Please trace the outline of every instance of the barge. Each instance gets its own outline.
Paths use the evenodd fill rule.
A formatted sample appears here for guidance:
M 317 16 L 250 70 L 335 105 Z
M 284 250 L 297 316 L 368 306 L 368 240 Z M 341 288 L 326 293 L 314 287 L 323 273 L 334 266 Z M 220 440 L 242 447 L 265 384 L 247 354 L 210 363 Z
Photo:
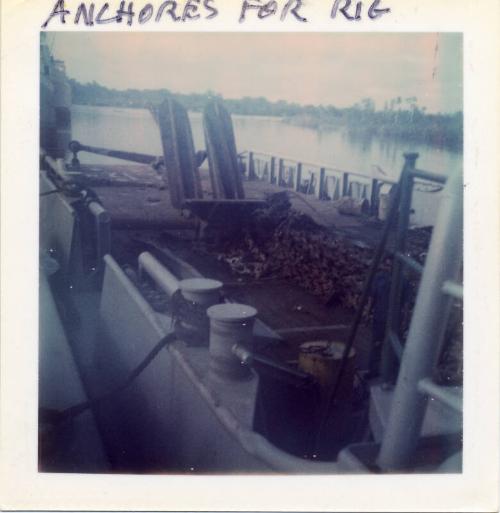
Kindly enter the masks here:
M 400 182 L 383 182 L 318 165 L 291 163 L 289 159 L 237 150 L 230 115 L 219 100 L 208 104 L 204 113 L 206 151 L 195 153 L 186 109 L 170 97 L 154 110 L 163 145 L 163 155 L 147 155 L 94 147 L 70 139 L 69 98 L 63 104 L 43 103 L 49 110 L 41 125 L 40 191 L 40 306 L 39 471 L 47 472 L 200 473 L 204 474 L 247 473 L 326 474 L 404 472 L 460 472 L 462 444 L 461 365 L 461 246 L 462 200 L 461 175 L 451 172 L 448 178 L 416 168 L 417 154 L 406 154 Z M 412 190 L 422 186 L 442 188 L 439 215 L 432 230 L 416 230 L 409 226 Z M 83 152 L 112 156 L 128 163 L 121 165 L 87 165 L 80 162 Z M 49 83 L 64 82 L 64 68 L 41 51 Z M 49 97 L 63 98 L 49 88 Z

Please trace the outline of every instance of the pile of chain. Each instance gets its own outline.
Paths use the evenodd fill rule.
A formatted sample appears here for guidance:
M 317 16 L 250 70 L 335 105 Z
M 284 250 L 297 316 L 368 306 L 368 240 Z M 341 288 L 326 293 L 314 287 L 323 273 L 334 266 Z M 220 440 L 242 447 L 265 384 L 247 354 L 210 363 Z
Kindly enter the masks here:
M 291 209 L 287 197 L 279 193 L 270 198 L 270 207 L 256 212 L 242 231 L 239 240 L 230 240 L 219 254 L 219 258 L 227 262 L 235 273 L 258 279 L 272 277 L 289 279 L 314 295 L 319 297 L 326 303 L 340 305 L 350 309 L 355 309 L 359 302 L 365 277 L 371 264 L 372 251 L 358 247 L 347 240 L 335 237 L 324 228 L 316 224 L 309 216 Z

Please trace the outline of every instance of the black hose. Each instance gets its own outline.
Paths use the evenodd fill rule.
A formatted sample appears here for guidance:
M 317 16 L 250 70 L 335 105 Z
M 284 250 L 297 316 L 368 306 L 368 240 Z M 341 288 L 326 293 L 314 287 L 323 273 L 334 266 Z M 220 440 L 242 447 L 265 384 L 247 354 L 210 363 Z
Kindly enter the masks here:
M 385 249 L 390 231 L 397 214 L 401 190 L 399 182 L 395 187 L 395 192 L 389 213 L 383 229 L 382 236 L 379 243 L 366 280 L 360 302 L 345 345 L 338 374 L 333 387 L 327 399 L 326 406 L 318 430 L 316 441 L 316 450 L 318 450 L 320 439 L 332 410 L 335 403 L 336 398 L 344 373 L 348 356 L 350 352 L 356 337 L 366 303 L 369 297 L 374 277 L 382 259 Z
M 162 338 L 139 364 L 135 368 L 122 383 L 99 397 L 87 400 L 62 410 L 58 410 L 47 408 L 39 408 L 39 418 L 40 422 L 44 422 L 52 424 L 58 424 L 62 422 L 76 417 L 84 412 L 88 409 L 97 405 L 102 402 L 111 398 L 129 387 L 141 374 L 150 364 L 154 360 L 158 353 L 170 343 L 177 339 L 177 332 L 171 332 Z

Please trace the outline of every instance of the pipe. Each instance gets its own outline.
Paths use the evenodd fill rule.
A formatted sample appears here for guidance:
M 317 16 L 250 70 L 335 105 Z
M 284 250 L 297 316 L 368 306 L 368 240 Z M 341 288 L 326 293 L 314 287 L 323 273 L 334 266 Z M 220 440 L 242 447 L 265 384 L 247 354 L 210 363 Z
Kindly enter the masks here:
M 76 156 L 79 151 L 83 151 L 105 156 L 134 162 L 138 163 L 151 165 L 159 161 L 159 157 L 153 155 L 109 149 L 84 145 L 74 140 L 69 143 L 69 149 Z
M 463 393 L 461 387 L 441 386 L 437 385 L 431 378 L 425 378 L 418 383 L 418 388 L 420 392 L 443 403 L 445 405 L 459 413 L 463 411 L 463 399 L 462 395 Z
M 145 271 L 165 293 L 170 297 L 179 289 L 179 282 L 176 277 L 153 256 L 148 252 L 143 252 L 138 256 L 139 272 L 140 277 Z
M 232 348 L 233 354 L 239 359 L 242 364 L 255 368 L 256 371 L 261 371 L 270 375 L 276 378 L 280 378 L 285 381 L 298 387 L 312 385 L 314 381 L 313 377 L 309 374 L 285 365 L 283 365 L 269 358 L 254 353 L 248 350 L 244 347 L 236 343 Z
M 186 300 L 206 308 L 211 306 L 220 302 L 220 292 L 223 286 L 222 282 L 215 280 L 203 278 L 190 278 L 179 281 L 161 262 L 148 252 L 143 252 L 138 256 L 139 274 L 146 272 L 153 280 L 170 298 L 175 292 L 180 289 L 183 296 Z
M 446 281 L 443 285 L 442 290 L 444 294 L 447 294 L 452 297 L 459 300 L 463 300 L 463 287 L 462 285 L 452 281 Z
M 442 197 L 437 220 L 434 229 L 404 351 L 397 383 L 392 401 L 392 405 L 378 458 L 378 465 L 385 470 L 398 470 L 411 464 L 417 445 L 427 405 L 428 398 L 419 392 L 418 385 L 421 380 L 430 376 L 438 358 L 452 299 L 442 292 L 442 284 L 448 280 L 454 280 L 458 276 L 462 260 L 462 186 L 461 173 L 454 173 L 448 179 Z

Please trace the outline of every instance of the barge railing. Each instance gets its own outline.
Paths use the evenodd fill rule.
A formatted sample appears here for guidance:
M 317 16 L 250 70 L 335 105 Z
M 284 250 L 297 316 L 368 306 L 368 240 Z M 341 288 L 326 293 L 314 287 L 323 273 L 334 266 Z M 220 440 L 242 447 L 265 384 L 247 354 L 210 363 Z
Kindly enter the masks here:
M 388 178 L 373 178 L 365 174 L 343 170 L 323 163 L 301 161 L 288 156 L 277 156 L 267 152 L 252 150 L 248 150 L 240 153 L 240 160 L 244 168 L 246 180 L 262 180 L 289 189 L 307 194 L 311 194 L 321 200 L 336 200 L 342 197 L 352 197 L 356 199 L 366 199 L 370 201 L 372 215 L 376 214 L 378 210 L 379 199 L 382 187 L 386 186 L 387 190 L 398 182 Z
M 402 342 L 401 321 L 404 299 L 404 271 L 408 270 L 418 275 L 419 280 L 424 271 L 424 266 L 414 259 L 407 255 L 407 241 L 412 201 L 412 195 L 416 179 L 422 179 L 442 184 L 446 182 L 446 178 L 438 174 L 417 169 L 416 164 L 418 153 L 408 153 L 404 155 L 405 159 L 400 181 L 401 193 L 395 244 L 396 248 L 394 254 L 395 258 L 393 266 L 389 299 L 386 335 L 386 342 L 383 346 L 381 372 L 383 383 L 388 385 L 393 384 L 398 372 L 399 362 L 402 358 L 404 346 Z
M 313 195 L 320 200 L 334 201 L 344 197 L 350 197 L 360 200 L 369 200 L 371 215 L 377 215 L 380 201 L 380 195 L 389 191 L 399 181 L 389 178 L 375 178 L 366 174 L 346 170 L 322 163 L 302 161 L 288 156 L 278 156 L 268 152 L 257 150 L 245 150 L 239 154 L 240 164 L 246 180 L 259 180 L 268 182 L 293 191 Z M 437 173 L 414 168 L 412 170 L 412 177 L 416 183 L 431 183 L 445 184 L 446 177 Z
M 453 301 L 463 297 L 463 286 L 457 281 L 462 264 L 463 210 L 462 186 L 461 173 L 451 174 L 446 184 L 424 267 L 407 338 L 401 353 L 401 364 L 392 401 L 392 406 L 378 457 L 378 464 L 381 469 L 391 471 L 403 468 L 412 461 L 421 431 L 429 397 L 444 403 L 457 412 L 462 411 L 461 391 L 448 386 L 440 386 L 431 379 L 440 354 Z M 401 269 L 396 268 L 393 273 L 388 328 L 394 328 L 394 321 L 398 321 L 398 294 L 401 289 Z M 407 201 L 411 201 L 412 173 L 416 154 L 408 156 L 402 180 L 408 196 Z M 398 235 L 404 228 L 406 218 L 398 226 Z

